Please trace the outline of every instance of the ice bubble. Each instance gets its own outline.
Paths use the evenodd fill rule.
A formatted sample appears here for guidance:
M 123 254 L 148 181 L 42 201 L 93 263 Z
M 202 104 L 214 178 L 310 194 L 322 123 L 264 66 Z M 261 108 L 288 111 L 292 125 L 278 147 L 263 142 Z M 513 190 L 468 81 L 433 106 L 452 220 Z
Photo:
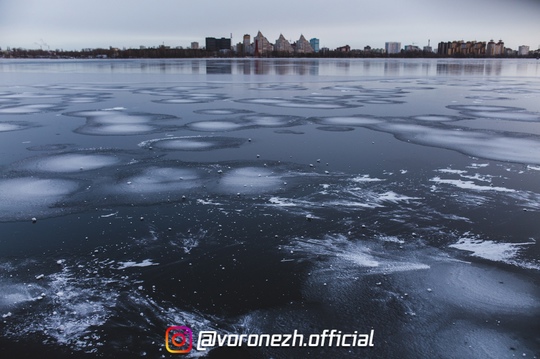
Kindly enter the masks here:
M 219 184 L 222 190 L 229 193 L 234 193 L 238 192 L 245 193 L 257 193 L 271 191 L 277 189 L 283 181 L 281 177 L 269 169 L 265 168 L 249 167 L 245 167 L 229 171 L 221 177 Z
M 62 179 L 43 179 L 32 177 L 23 177 L 21 178 L 4 179 L 0 180 L 0 220 L 8 220 L 29 218 L 29 214 L 40 213 L 46 214 L 55 211 L 50 208 L 63 198 L 77 190 L 79 186 L 76 182 Z
M 64 154 L 53 155 L 45 157 L 41 157 L 24 161 L 22 167 L 27 170 L 46 172 L 61 173 L 78 172 L 82 170 L 87 171 L 114 165 L 120 162 L 120 160 L 117 156 L 101 154 L 79 153 L 66 153 Z

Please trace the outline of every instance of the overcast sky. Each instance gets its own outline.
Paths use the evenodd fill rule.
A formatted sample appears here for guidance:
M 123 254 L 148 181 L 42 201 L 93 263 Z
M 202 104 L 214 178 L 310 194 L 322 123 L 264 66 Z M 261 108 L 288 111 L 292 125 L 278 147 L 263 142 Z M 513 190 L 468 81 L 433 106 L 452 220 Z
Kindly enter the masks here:
M 540 0 L 272 0 L 266 1 L 224 0 L 0 0 L 0 47 L 46 48 L 63 50 L 102 47 L 130 47 L 167 45 L 189 47 L 193 40 L 204 46 L 204 37 L 229 37 L 232 32 L 234 43 L 240 42 L 244 34 L 256 35 L 259 30 L 273 43 L 281 33 L 288 39 L 295 41 L 303 34 L 308 40 L 314 37 L 319 38 L 321 47 L 334 48 L 348 44 L 353 48 L 362 48 L 368 44 L 373 48 L 383 48 L 386 41 L 398 41 L 403 45 L 414 44 L 425 47 L 429 38 L 434 49 L 439 41 L 466 40 L 488 41 L 502 39 L 507 47 L 516 49 L 520 45 L 527 45 L 536 50 L 540 44 Z

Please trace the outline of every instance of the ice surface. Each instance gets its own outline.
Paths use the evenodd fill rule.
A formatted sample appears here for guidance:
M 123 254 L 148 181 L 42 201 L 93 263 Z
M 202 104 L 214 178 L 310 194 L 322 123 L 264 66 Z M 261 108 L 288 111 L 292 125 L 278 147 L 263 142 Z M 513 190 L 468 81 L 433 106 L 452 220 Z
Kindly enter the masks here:
M 157 103 L 168 104 L 184 104 L 203 103 L 226 100 L 228 97 L 224 95 L 220 94 L 191 93 L 187 93 L 183 94 L 178 94 L 171 98 L 157 100 L 153 101 Z
M 248 113 L 252 111 L 230 108 L 232 109 L 208 109 L 198 110 L 194 111 L 195 113 L 207 115 L 231 115 L 235 114 Z
M 288 99 L 284 98 L 255 98 L 253 99 L 247 99 L 237 100 L 237 102 L 258 105 L 264 105 L 280 107 L 291 108 L 303 108 L 326 109 L 337 109 L 353 107 L 359 107 L 359 105 L 345 104 L 347 103 L 339 102 L 329 103 L 331 102 L 310 101 L 303 98 Z
M 139 263 L 135 261 L 119 262 L 119 267 L 116 269 L 120 269 L 118 270 L 134 267 L 146 267 L 150 266 L 159 265 L 159 263 L 153 263 L 151 259 L 146 259 Z
M 322 266 L 321 270 L 327 271 L 328 266 L 337 274 L 340 270 L 357 268 L 356 276 L 362 273 L 387 273 L 430 269 L 429 265 L 422 263 L 410 262 L 394 254 L 377 247 L 376 245 L 370 245 L 358 240 L 350 239 L 343 235 L 327 235 L 320 239 L 295 239 L 288 245 L 283 248 L 290 252 L 292 249 L 293 255 L 301 254 L 319 262 L 323 258 L 327 263 L 320 263 Z
M 52 104 L 31 104 L 27 105 L 4 106 L 0 107 L 0 114 L 31 114 L 38 113 L 46 111 L 50 111 L 59 110 L 59 106 Z
M 216 132 L 227 131 L 232 131 L 240 129 L 245 126 L 241 123 L 236 122 L 232 121 L 220 120 L 213 121 L 204 121 L 192 122 L 185 125 L 190 129 L 196 131 L 206 131 L 211 132 L 218 131 Z
M 20 130 L 25 129 L 25 126 L 22 125 L 17 123 L 10 123 L 2 122 L 4 123 L 0 123 L 0 132 L 6 132 Z
M 336 125 L 353 126 L 362 126 L 367 125 L 376 124 L 382 121 L 374 117 L 366 116 L 351 116 L 349 117 L 332 117 L 313 119 L 316 123 L 323 125 L 336 126 Z
M 398 138 L 420 144 L 451 149 L 473 156 L 489 159 L 529 164 L 540 164 L 540 140 L 534 137 L 520 137 L 479 131 L 467 130 L 461 130 L 454 128 L 440 128 L 421 126 L 412 124 L 398 123 L 384 123 L 374 127 L 386 132 L 394 133 Z
M 139 146 L 145 148 L 154 148 L 166 150 L 200 151 L 218 149 L 232 147 L 238 147 L 247 141 L 244 139 L 229 137 L 207 136 L 184 136 L 182 137 L 170 137 L 145 141 L 140 143 Z
M 86 118 L 86 124 L 76 129 L 75 132 L 90 135 L 134 135 L 172 130 L 179 127 L 170 121 L 178 118 L 168 115 L 164 115 L 140 113 L 131 113 L 122 108 L 114 108 L 110 109 L 89 111 L 83 111 L 67 113 L 64 115 Z
M 114 165 L 119 163 L 120 159 L 113 155 L 85 153 L 64 153 L 66 154 L 61 154 L 42 157 L 24 161 L 22 168 L 28 170 L 44 172 L 59 173 L 64 173 L 86 171 L 97 169 Z
M 31 177 L 20 177 L 22 178 L 0 179 L 0 220 L 26 219 L 54 213 L 54 209 L 48 208 L 53 206 L 63 198 L 77 190 L 79 186 L 76 182 L 62 179 L 50 179 Z
M 463 118 L 441 115 L 431 114 L 433 115 L 425 115 L 415 116 L 411 117 L 411 119 L 419 121 L 434 122 L 450 122 L 460 120 L 464 119 Z
M 447 184 L 455 186 L 459 188 L 472 190 L 479 191 L 487 191 L 508 192 L 514 192 L 516 190 L 503 187 L 491 186 L 484 186 L 475 184 L 473 181 L 467 181 L 451 179 L 443 179 L 437 176 L 429 180 L 439 184 Z
M 515 243 L 496 242 L 491 240 L 483 240 L 466 232 L 465 236 L 462 237 L 455 243 L 448 246 L 450 247 L 469 252 L 474 256 L 494 261 L 502 262 L 515 265 L 520 267 L 540 270 L 540 263 L 534 264 L 523 260 L 519 260 L 518 256 L 524 246 L 535 245 L 535 242 Z
M 244 167 L 225 172 L 219 183 L 221 190 L 230 193 L 250 194 L 257 193 L 263 193 L 276 190 L 283 184 L 283 180 L 281 176 L 266 168 L 250 167 Z
M 117 185 L 116 190 L 120 193 L 133 193 L 146 194 L 159 193 L 165 195 L 174 195 L 181 191 L 185 191 L 192 188 L 203 185 L 200 181 L 201 177 L 197 171 L 192 169 L 186 168 L 158 167 L 151 167 L 142 170 L 140 174 L 123 179 L 122 183 Z

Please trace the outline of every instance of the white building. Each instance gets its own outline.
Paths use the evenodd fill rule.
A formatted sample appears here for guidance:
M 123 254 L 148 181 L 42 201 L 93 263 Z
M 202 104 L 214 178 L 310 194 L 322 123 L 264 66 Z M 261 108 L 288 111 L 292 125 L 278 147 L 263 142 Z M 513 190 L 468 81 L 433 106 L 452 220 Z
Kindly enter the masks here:
M 521 56 L 527 56 L 529 53 L 529 46 L 524 45 L 520 45 L 518 49 L 518 55 Z
M 274 46 L 274 50 L 278 52 L 291 53 L 294 51 L 294 50 L 290 43 L 286 40 L 282 34 L 280 34 L 280 36 L 276 42 Z
M 385 49 L 387 54 L 392 54 L 399 53 L 401 50 L 401 43 L 399 42 L 386 42 L 385 45 Z

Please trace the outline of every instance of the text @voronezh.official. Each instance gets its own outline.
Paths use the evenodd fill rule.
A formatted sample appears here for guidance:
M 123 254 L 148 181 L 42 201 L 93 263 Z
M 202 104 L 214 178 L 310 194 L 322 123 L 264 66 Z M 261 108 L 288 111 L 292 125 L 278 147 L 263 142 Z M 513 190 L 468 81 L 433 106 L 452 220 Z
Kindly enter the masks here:
M 197 351 L 205 351 L 210 348 L 225 346 L 232 347 L 330 347 L 374 347 L 374 329 L 367 333 L 358 333 L 358 330 L 351 333 L 347 333 L 334 329 L 324 329 L 322 333 L 305 335 L 300 333 L 296 330 L 292 333 L 285 334 L 281 333 L 267 334 L 220 334 L 216 331 L 199 331 L 195 347 Z M 171 353 L 185 354 L 190 352 L 194 346 L 193 339 L 193 333 L 189 327 L 185 326 L 172 326 L 167 329 L 165 336 L 166 349 Z

